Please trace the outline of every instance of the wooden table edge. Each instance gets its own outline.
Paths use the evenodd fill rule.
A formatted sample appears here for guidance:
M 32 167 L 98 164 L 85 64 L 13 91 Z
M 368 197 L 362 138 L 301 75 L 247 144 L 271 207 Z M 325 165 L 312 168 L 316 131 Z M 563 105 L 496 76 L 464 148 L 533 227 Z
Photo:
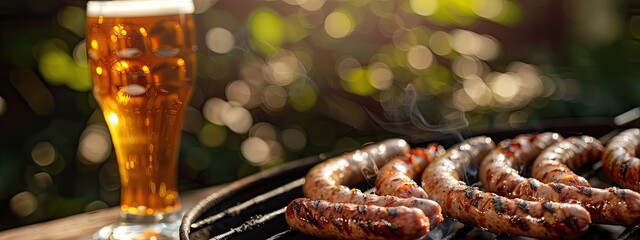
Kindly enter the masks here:
M 120 212 L 118 207 L 104 209 L 83 213 L 49 221 L 20 227 L 6 230 L 0 232 L 0 239 L 31 239 L 35 240 L 42 239 L 91 239 L 91 236 L 100 228 L 111 223 L 115 222 L 118 218 Z M 198 202 L 225 185 L 217 185 L 211 187 L 185 192 L 181 194 L 181 203 L 184 211 L 190 208 Z

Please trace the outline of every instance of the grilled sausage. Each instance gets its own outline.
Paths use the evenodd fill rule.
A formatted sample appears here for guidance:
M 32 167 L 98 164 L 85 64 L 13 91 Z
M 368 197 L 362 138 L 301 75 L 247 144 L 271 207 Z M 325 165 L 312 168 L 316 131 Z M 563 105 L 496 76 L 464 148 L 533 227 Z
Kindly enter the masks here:
M 535 159 L 540 152 L 557 142 L 562 140 L 562 136 L 556 133 L 547 132 L 539 134 L 523 134 L 518 136 L 513 139 L 507 139 L 499 143 L 496 149 L 489 154 L 480 165 L 479 178 L 485 189 L 510 198 L 519 197 L 514 195 L 515 186 L 526 180 L 518 174 Z
M 374 205 L 386 207 L 395 207 L 402 206 L 420 208 L 430 220 L 430 226 L 434 227 L 438 225 L 443 219 L 440 206 L 435 202 L 431 200 L 412 197 L 410 198 L 401 198 L 393 196 L 380 196 L 373 194 L 364 193 L 357 189 L 350 189 L 348 185 L 356 184 L 365 180 L 365 175 L 371 174 L 373 177 L 378 169 L 377 166 L 381 166 L 392 158 L 400 156 L 406 156 L 409 150 L 409 146 L 404 140 L 398 139 L 392 139 L 369 145 L 355 151 L 344 154 L 334 158 L 329 159 L 315 166 L 307 173 L 303 187 L 303 192 L 306 197 L 315 199 L 319 199 L 337 203 L 347 203 L 367 205 Z
M 623 187 L 632 189 L 636 191 L 640 191 L 640 160 L 636 156 L 636 152 L 640 144 L 640 129 L 636 128 L 632 128 L 624 131 L 613 137 L 606 145 L 602 158 L 603 168 L 607 175 L 617 184 Z
M 609 188 L 603 189 L 581 186 L 572 186 L 560 183 L 543 183 L 533 178 L 526 178 L 521 176 L 516 169 L 523 169 L 541 149 L 554 143 L 554 133 L 545 133 L 537 135 L 522 135 L 512 140 L 508 139 L 500 143 L 498 148 L 486 157 L 480 168 L 480 178 L 487 190 L 509 198 L 520 198 L 535 201 L 552 201 L 556 202 L 580 204 L 588 211 L 593 223 L 618 224 L 632 226 L 640 223 L 640 194 L 627 189 Z
M 445 150 L 443 146 L 433 143 L 424 148 L 420 148 L 412 149 L 408 156 L 399 157 L 392 160 L 383 166 L 378 173 L 375 184 L 377 195 L 389 195 L 404 198 L 414 197 L 421 198 L 427 198 L 426 192 L 413 180 L 419 177 L 427 166 L 438 156 L 444 154 Z
M 441 205 L 445 214 L 463 223 L 477 226 L 495 233 L 552 239 L 576 237 L 585 232 L 591 222 L 589 214 L 581 205 L 552 202 L 528 201 L 521 199 L 510 199 L 491 193 L 482 191 L 476 187 L 469 186 L 460 179 L 469 164 L 478 164 L 494 147 L 493 141 L 487 137 L 475 137 L 448 149 L 446 154 L 438 158 L 427 167 L 422 177 L 423 187 L 430 197 Z
M 417 239 L 426 235 L 429 228 L 429 221 L 422 211 L 416 208 L 408 208 L 403 206 L 395 207 L 383 207 L 372 205 L 360 205 L 345 203 L 332 203 L 327 201 L 304 198 L 298 198 L 289 203 L 285 212 L 285 218 L 289 226 L 299 231 L 309 235 L 330 239 Z
M 603 147 L 599 140 L 589 136 L 582 136 L 578 137 L 570 137 L 562 141 L 557 143 L 546 149 L 536 158 L 531 168 L 531 176 L 545 183 L 555 182 L 573 186 L 582 186 L 589 187 L 591 186 L 586 179 L 574 173 L 572 170 L 580 170 L 587 166 L 591 166 L 601 159 Z

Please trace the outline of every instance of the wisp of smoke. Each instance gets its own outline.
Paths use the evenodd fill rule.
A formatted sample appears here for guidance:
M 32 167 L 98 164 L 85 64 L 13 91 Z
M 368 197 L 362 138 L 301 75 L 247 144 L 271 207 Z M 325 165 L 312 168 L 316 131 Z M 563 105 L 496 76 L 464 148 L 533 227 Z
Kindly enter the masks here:
M 468 122 L 463 112 L 455 112 L 445 117 L 445 121 L 438 124 L 434 124 L 428 121 L 427 116 L 433 116 L 441 114 L 438 110 L 431 111 L 426 113 L 421 111 L 419 107 L 419 97 L 413 85 L 410 84 L 405 87 L 400 95 L 393 95 L 391 92 L 382 98 L 389 102 L 383 102 L 384 114 L 385 119 L 367 110 L 367 112 L 372 120 L 385 130 L 405 136 L 417 137 L 423 139 L 433 139 L 444 134 L 452 135 L 460 141 L 464 140 L 466 136 L 470 135 L 467 128 Z

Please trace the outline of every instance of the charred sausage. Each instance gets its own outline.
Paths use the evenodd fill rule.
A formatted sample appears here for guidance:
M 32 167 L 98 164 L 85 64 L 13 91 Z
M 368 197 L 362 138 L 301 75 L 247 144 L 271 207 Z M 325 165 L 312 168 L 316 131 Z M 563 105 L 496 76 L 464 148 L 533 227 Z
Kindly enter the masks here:
M 428 197 L 424 189 L 413 180 L 420 177 L 424 170 L 436 157 L 445 153 L 444 147 L 438 144 L 434 143 L 424 148 L 420 148 L 412 149 L 409 155 L 396 158 L 392 160 L 383 166 L 378 173 L 375 183 L 377 195 L 389 195 L 404 198 L 414 197 L 421 198 L 426 198 Z
M 519 198 L 536 201 L 549 201 L 579 204 L 587 210 L 594 223 L 617 224 L 632 226 L 640 223 L 640 194 L 628 189 L 609 188 L 603 189 L 581 186 L 573 186 L 555 182 L 543 183 L 534 178 L 525 178 L 518 173 L 517 169 L 523 169 L 532 158 L 546 146 L 552 145 L 560 138 L 554 133 L 544 133 L 536 135 L 521 135 L 512 140 L 508 139 L 500 143 L 497 149 L 486 157 L 480 167 L 480 179 L 487 190 L 509 198 Z
M 461 181 L 461 177 L 469 164 L 478 164 L 495 146 L 492 140 L 487 137 L 475 137 L 450 148 L 444 156 L 439 157 L 427 167 L 422 177 L 423 187 L 429 196 L 441 205 L 445 214 L 461 222 L 483 228 L 495 233 L 552 239 L 576 237 L 585 232 L 591 222 L 589 213 L 580 205 L 553 202 L 533 201 L 528 201 L 521 199 L 511 199 L 492 193 L 482 191 L 477 187 L 472 187 Z
M 636 191 L 640 191 L 640 160 L 636 156 L 636 152 L 640 144 L 640 129 L 636 128 L 632 128 L 624 131 L 613 137 L 607 144 L 602 158 L 603 168 L 607 175 L 617 184 L 623 187 L 632 189 Z
M 362 148 L 327 160 L 315 166 L 307 173 L 303 187 L 303 192 L 306 197 L 315 199 L 319 199 L 337 203 L 347 203 L 367 205 L 374 205 L 386 207 L 396 207 L 400 206 L 420 208 L 429 219 L 431 228 L 437 226 L 443 219 L 440 206 L 432 200 L 412 197 L 408 198 L 401 198 L 393 196 L 380 196 L 373 194 L 363 193 L 357 188 L 352 189 L 347 186 L 364 181 L 367 175 L 375 176 L 379 166 L 381 166 L 394 157 L 406 156 L 409 150 L 409 147 L 405 140 L 398 139 L 390 139 L 382 142 L 369 145 Z
M 289 226 L 299 231 L 309 235 L 330 239 L 417 239 L 426 235 L 429 229 L 429 221 L 422 211 L 416 208 L 408 208 L 403 206 L 393 207 L 383 207 L 372 205 L 360 205 L 345 203 L 334 203 L 326 201 L 303 198 L 298 198 L 289 203 L 285 212 L 285 218 Z
M 500 142 L 495 150 L 488 154 L 480 166 L 479 178 L 486 190 L 494 192 L 499 195 L 511 198 L 520 197 L 515 195 L 516 193 L 512 192 L 515 188 L 515 186 L 527 180 L 520 176 L 519 172 L 522 172 L 524 168 L 530 164 L 544 149 L 564 139 L 559 134 L 547 132 L 539 134 L 523 134 L 518 136 L 513 139 L 507 139 Z
M 551 146 L 543 151 L 535 160 L 531 168 L 531 176 L 545 183 L 555 182 L 573 186 L 582 186 L 589 187 L 591 186 L 586 179 L 574 173 L 573 170 L 579 170 L 592 165 L 601 159 L 603 147 L 600 141 L 590 136 L 570 137 Z

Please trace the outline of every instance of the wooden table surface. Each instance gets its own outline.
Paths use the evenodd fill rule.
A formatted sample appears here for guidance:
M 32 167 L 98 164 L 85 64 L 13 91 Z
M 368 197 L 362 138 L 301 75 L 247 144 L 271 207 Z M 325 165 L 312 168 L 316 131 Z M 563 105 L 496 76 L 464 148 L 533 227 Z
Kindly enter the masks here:
M 116 207 L 107 209 L 84 213 L 42 223 L 34 224 L 7 230 L 0 232 L 0 239 L 22 239 L 43 240 L 72 239 L 76 240 L 81 239 L 91 239 L 91 236 L 100 228 L 116 221 L 119 215 L 119 207 Z M 213 193 L 223 185 L 210 187 L 182 193 L 181 198 L 181 203 L 185 211 L 207 196 Z

